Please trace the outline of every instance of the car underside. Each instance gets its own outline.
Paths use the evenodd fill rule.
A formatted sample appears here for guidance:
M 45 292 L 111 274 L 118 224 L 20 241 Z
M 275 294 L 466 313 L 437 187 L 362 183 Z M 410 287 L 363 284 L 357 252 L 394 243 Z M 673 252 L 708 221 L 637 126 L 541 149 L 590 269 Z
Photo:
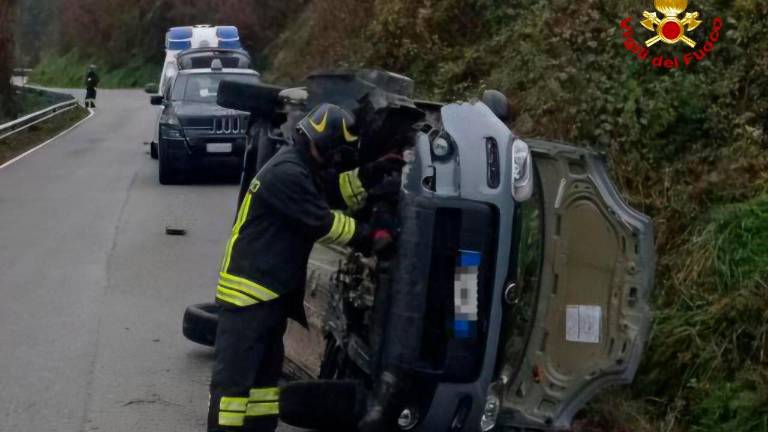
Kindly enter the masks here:
M 280 146 L 289 145 L 292 127 L 308 110 L 322 102 L 335 103 L 355 113 L 360 124 L 361 148 L 341 160 L 339 170 L 349 169 L 394 152 L 407 161 L 397 188 L 389 186 L 371 190 L 365 207 L 354 215 L 364 221 L 381 212 L 390 214 L 397 242 L 389 252 L 369 255 L 352 249 L 316 246 L 310 260 L 304 301 L 310 329 L 292 323 L 285 338 L 287 362 L 298 383 L 286 386 L 285 392 L 338 392 L 338 398 L 293 398 L 293 406 L 281 406 L 282 420 L 300 427 L 353 431 L 386 364 L 396 364 L 408 372 L 407 393 L 399 398 L 392 430 L 463 431 L 522 429 L 567 430 L 575 413 L 606 386 L 632 381 L 649 333 L 651 315 L 648 300 L 653 285 L 654 249 L 651 219 L 627 206 L 608 175 L 604 158 L 585 149 L 542 140 L 520 139 L 505 123 L 505 102 L 494 92 L 472 102 L 443 104 L 414 100 L 412 80 L 384 71 L 348 70 L 312 74 L 300 89 L 223 82 L 219 90 L 219 105 L 251 113 L 241 189 Z

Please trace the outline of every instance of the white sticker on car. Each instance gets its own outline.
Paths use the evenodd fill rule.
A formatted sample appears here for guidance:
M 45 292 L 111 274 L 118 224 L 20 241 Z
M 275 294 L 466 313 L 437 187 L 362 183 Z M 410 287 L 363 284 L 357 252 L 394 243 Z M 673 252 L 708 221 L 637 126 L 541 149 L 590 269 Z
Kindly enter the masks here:
M 600 306 L 586 305 L 568 305 L 566 311 L 566 340 L 571 342 L 594 343 L 599 343 L 601 326 L 602 310 Z

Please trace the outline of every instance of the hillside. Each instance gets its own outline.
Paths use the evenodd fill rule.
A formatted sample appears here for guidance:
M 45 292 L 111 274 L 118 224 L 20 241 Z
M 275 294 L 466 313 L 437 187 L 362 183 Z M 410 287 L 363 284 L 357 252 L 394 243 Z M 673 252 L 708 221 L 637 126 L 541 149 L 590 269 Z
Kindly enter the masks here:
M 711 54 L 687 68 L 668 71 L 637 61 L 624 47 L 620 21 L 631 16 L 638 39 L 645 38 L 640 22 L 643 10 L 653 10 L 651 2 L 620 1 L 510 0 L 340 0 L 335 2 L 315 0 L 267 50 L 272 65 L 268 75 L 278 82 L 297 79 L 314 69 L 341 65 L 381 67 L 414 77 L 419 95 L 440 100 L 474 97 L 484 88 L 499 88 L 509 96 L 517 116 L 513 129 L 524 136 L 537 136 L 568 141 L 607 153 L 614 173 L 630 203 L 655 218 L 659 259 L 655 292 L 656 322 L 649 349 L 636 383 L 628 390 L 619 390 L 594 402 L 581 426 L 610 431 L 768 431 L 768 265 L 768 156 L 768 2 L 753 0 L 726 1 L 704 0 L 690 2 L 689 11 L 699 11 L 704 22 L 690 37 L 701 42 L 707 39 L 714 17 L 721 17 L 725 25 Z M 654 53 L 671 57 L 683 51 L 682 46 L 655 46 Z
M 129 2 L 92 0 L 52 0 L 44 2 L 33 0 L 19 0 L 19 18 L 16 26 L 18 63 L 36 67 L 30 78 L 35 82 L 55 86 L 80 86 L 88 64 L 96 64 L 101 75 L 101 87 L 143 87 L 146 83 L 158 80 L 164 56 L 164 35 L 170 26 L 209 23 L 234 25 L 239 26 L 242 40 L 251 52 L 258 53 L 279 34 L 293 11 L 301 9 L 304 0 L 138 0 Z M 257 62 L 264 61 L 257 56 Z

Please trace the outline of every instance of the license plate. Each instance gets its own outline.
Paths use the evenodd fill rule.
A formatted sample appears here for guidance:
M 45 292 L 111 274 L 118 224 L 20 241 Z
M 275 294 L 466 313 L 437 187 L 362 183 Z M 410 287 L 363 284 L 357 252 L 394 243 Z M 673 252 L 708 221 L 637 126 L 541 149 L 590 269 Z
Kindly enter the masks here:
M 207 143 L 206 146 L 206 151 L 209 153 L 232 153 L 232 143 Z

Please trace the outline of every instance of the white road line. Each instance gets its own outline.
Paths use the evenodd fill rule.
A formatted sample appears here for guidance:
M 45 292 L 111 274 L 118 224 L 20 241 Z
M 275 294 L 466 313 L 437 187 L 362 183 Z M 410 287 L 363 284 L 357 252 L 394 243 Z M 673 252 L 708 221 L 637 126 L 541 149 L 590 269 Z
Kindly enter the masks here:
M 45 142 L 31 149 L 12 159 L 1 165 L 0 166 L 0 170 L 23 158 L 33 152 L 45 146 L 51 142 L 66 134 L 93 116 L 95 112 L 93 109 L 89 109 L 89 115 L 85 118 L 78 122 L 74 125 Z

